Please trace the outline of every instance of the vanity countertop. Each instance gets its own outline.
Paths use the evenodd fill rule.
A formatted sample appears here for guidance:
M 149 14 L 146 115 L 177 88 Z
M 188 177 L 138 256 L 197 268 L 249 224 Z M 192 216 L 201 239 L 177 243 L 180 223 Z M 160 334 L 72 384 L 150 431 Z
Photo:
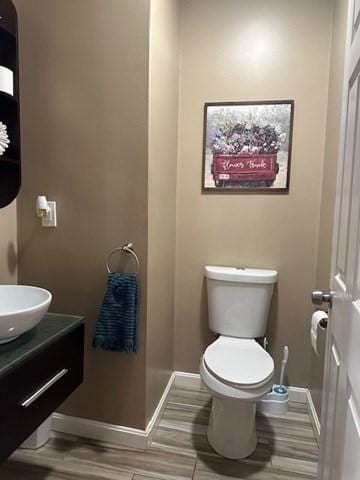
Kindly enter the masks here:
M 84 322 L 84 318 L 77 316 L 47 313 L 37 326 L 17 339 L 7 344 L 0 345 L 0 378 L 19 365 L 25 360 L 27 360 L 44 348 L 76 328 Z

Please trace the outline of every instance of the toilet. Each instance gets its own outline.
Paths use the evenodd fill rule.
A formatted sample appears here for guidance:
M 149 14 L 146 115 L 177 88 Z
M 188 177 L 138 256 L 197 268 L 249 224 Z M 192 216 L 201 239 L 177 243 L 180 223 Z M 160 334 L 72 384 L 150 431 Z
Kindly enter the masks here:
M 256 403 L 271 390 L 273 384 L 274 364 L 272 357 L 255 339 L 265 335 L 267 322 L 274 286 L 277 281 L 277 272 L 273 270 L 246 268 L 206 266 L 205 273 L 207 284 L 209 319 L 209 328 L 220 336 L 206 350 L 201 358 L 200 369 L 201 379 L 212 395 L 211 413 L 207 433 L 209 443 L 218 454 L 231 459 L 239 459 L 247 457 L 256 449 L 257 441 L 255 419 Z

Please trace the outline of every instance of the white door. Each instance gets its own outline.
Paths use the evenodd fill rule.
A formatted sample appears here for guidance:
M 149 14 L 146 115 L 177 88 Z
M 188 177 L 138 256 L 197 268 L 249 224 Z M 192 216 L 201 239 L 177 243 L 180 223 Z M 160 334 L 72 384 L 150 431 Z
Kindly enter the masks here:
M 349 10 L 344 85 L 342 129 L 337 189 L 332 266 L 331 285 L 333 306 L 330 312 L 327 345 L 325 375 L 325 391 L 323 404 L 319 479 L 324 480 L 360 480 L 360 227 L 360 56 L 360 0 L 349 0 Z

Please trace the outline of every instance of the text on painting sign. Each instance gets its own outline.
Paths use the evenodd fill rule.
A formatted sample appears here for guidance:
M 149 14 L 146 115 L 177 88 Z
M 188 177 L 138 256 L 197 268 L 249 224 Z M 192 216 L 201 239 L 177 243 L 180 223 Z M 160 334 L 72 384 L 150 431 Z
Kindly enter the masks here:
M 233 162 L 229 160 L 224 160 L 222 163 L 222 168 L 225 170 L 230 170 L 234 168 L 239 169 L 248 169 L 250 170 L 267 169 L 268 167 L 267 163 L 263 160 L 259 161 L 251 160 L 235 162 Z

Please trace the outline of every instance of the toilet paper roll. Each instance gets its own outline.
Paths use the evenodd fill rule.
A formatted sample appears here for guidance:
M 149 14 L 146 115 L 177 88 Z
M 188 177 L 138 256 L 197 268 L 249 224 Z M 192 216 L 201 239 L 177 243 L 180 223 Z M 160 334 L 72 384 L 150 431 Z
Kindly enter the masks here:
M 310 333 L 311 337 L 311 344 L 313 349 L 317 356 L 319 356 L 317 345 L 317 334 L 311 329 Z
M 1 91 L 13 96 L 14 94 L 14 75 L 12 71 L 6 67 L 2 66 L 0 66 L 0 91 Z
M 311 321 L 310 335 L 311 339 L 311 343 L 312 347 L 316 354 L 317 355 L 319 355 L 318 350 L 318 337 L 319 325 L 321 321 L 321 320 L 329 318 L 326 312 L 319 310 L 318 310 L 313 313 Z

